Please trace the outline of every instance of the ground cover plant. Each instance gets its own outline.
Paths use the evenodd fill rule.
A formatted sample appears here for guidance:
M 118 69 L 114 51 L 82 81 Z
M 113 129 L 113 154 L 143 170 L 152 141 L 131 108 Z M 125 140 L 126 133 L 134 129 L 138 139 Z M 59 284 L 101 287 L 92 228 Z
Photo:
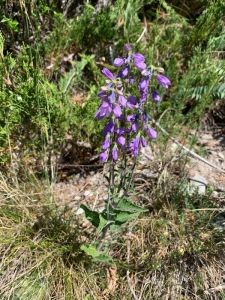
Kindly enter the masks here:
M 70 1 L 5 1 L 1 0 L 0 41 L 0 162 L 1 166 L 0 187 L 0 299 L 224 299 L 224 229 L 213 226 L 212 220 L 220 211 L 213 201 L 210 190 L 204 195 L 190 194 L 187 188 L 184 168 L 188 159 L 182 154 L 180 159 L 175 161 L 169 151 L 169 136 L 176 136 L 189 147 L 194 147 L 196 140 L 188 140 L 187 136 L 190 129 L 209 126 L 213 123 L 224 124 L 224 1 L 196 1 L 197 8 L 193 9 L 190 1 L 183 1 L 182 7 L 175 1 L 116 0 L 104 4 L 88 1 L 77 3 Z M 59 180 L 62 166 L 74 164 L 100 164 L 106 160 L 113 161 L 110 165 L 110 183 L 108 208 L 104 213 L 93 212 L 86 206 L 82 206 L 88 218 L 98 230 L 85 231 L 81 225 L 83 219 L 59 205 L 59 196 L 53 189 Z M 147 139 L 153 141 L 152 146 L 156 147 L 161 168 L 154 180 L 139 186 L 131 179 L 140 145 L 144 147 Z M 130 152 L 128 165 L 119 164 L 127 153 L 120 151 L 128 147 Z M 121 202 L 121 192 L 126 193 L 126 203 Z M 112 134 L 109 127 L 112 122 L 117 131 Z M 88 152 L 80 147 L 86 143 L 90 144 Z M 108 230 L 117 224 L 122 225 L 113 232 Z M 129 118 L 126 122 L 121 118 L 125 113 Z M 105 119 L 113 115 L 112 120 L 104 123 Z M 157 124 L 169 134 L 163 134 Z M 117 176 L 112 184 L 112 173 Z M 102 144 L 102 131 L 106 133 Z M 125 175 L 120 182 L 119 174 Z M 133 76 L 137 82 L 132 85 Z

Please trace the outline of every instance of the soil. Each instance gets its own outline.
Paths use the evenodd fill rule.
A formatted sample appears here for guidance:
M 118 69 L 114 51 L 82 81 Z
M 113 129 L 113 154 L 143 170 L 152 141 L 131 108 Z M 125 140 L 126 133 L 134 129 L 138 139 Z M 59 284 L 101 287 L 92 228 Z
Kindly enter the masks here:
M 78 207 L 81 203 L 86 205 L 93 210 L 102 210 L 104 206 L 104 202 L 107 198 L 107 182 L 103 175 L 103 167 L 98 163 L 80 166 L 76 164 L 72 169 L 71 160 L 66 171 L 59 171 L 60 176 L 58 181 L 55 185 L 54 190 L 55 200 L 58 205 L 66 211 L 73 211 L 78 215 L 84 212 Z M 191 150 L 197 153 L 213 165 L 222 169 L 222 173 L 217 170 L 189 154 L 187 162 L 185 166 L 185 172 L 189 181 L 192 178 L 200 178 L 199 180 L 204 182 L 205 188 L 210 187 L 213 191 L 213 198 L 217 199 L 217 203 L 221 203 L 221 205 L 225 205 L 224 197 L 225 193 L 225 136 L 223 127 L 214 127 L 207 131 L 206 130 L 197 132 L 191 131 L 189 135 L 197 136 L 198 140 L 197 144 Z M 140 182 L 140 176 L 144 182 L 151 185 L 153 178 L 156 185 L 158 179 L 163 171 L 159 158 L 159 154 L 157 148 L 153 149 L 148 146 L 143 149 L 143 156 L 138 166 L 135 174 L 136 182 Z M 171 141 L 170 146 L 170 160 L 172 161 L 173 157 L 177 155 L 177 145 Z M 94 159 L 96 162 L 96 154 Z M 89 146 L 88 151 L 90 151 Z

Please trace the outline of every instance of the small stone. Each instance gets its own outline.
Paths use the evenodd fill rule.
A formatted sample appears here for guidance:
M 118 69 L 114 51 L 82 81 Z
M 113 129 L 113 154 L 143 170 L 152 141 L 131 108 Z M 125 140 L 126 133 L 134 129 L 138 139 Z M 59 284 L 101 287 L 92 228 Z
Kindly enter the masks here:
M 89 197 L 93 195 L 93 192 L 90 190 L 85 190 L 83 194 L 85 197 Z
M 80 215 L 84 213 L 84 210 L 82 208 L 78 208 L 78 209 L 75 214 L 78 215 Z
M 74 197 L 74 201 L 80 201 L 81 200 L 81 196 L 79 195 L 78 195 Z
M 201 194 L 205 194 L 206 190 L 206 185 L 208 184 L 205 178 L 199 174 L 197 173 L 195 173 L 195 175 L 191 177 L 189 177 L 190 183 L 193 187 L 194 188 L 198 189 L 198 193 Z
M 221 159 L 225 160 L 224 159 L 224 154 L 220 152 L 217 154 Z

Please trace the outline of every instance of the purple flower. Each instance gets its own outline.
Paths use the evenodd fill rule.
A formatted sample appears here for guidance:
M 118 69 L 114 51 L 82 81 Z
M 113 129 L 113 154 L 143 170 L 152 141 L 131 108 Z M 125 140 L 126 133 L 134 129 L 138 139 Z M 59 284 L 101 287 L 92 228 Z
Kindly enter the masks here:
M 164 87 L 167 88 L 168 88 L 169 84 L 170 86 L 171 84 L 170 80 L 166 77 L 162 75 L 156 75 L 156 78 L 159 84 Z
M 115 105 L 113 109 L 113 113 L 115 117 L 119 118 L 122 114 L 122 111 L 119 105 Z
M 141 138 L 137 137 L 131 141 L 128 145 L 129 150 L 131 151 L 131 155 L 134 157 L 138 156 L 139 149 L 139 145 L 140 139 Z
M 154 101 L 159 102 L 160 100 L 160 96 L 156 90 L 153 90 L 152 93 L 152 97 Z
M 115 62 L 113 63 L 115 67 L 118 67 L 123 65 L 124 63 L 124 58 L 117 58 L 113 61 Z
M 100 92 L 99 90 L 98 97 L 103 101 L 108 101 L 108 95 L 106 91 L 101 90 Z
M 143 55 L 139 53 L 137 53 L 133 55 L 134 63 L 135 67 L 140 70 L 141 70 L 141 71 L 146 69 L 145 59 Z
M 106 138 L 104 142 L 102 144 L 102 150 L 105 150 L 109 148 L 110 146 L 110 142 L 109 138 Z
M 145 69 L 142 73 L 143 76 L 148 78 L 149 79 L 150 79 L 153 73 L 154 72 L 150 69 L 146 70 Z
M 138 125 L 139 124 L 136 123 L 132 124 L 131 129 L 132 132 L 137 132 L 138 130 Z
M 128 122 L 134 122 L 136 119 L 136 115 L 134 114 L 130 115 L 128 115 L 126 119 L 127 119 Z
M 126 49 L 124 50 L 128 52 L 132 49 L 131 48 L 129 44 L 125 44 L 124 49 Z
M 134 77 L 132 76 L 130 76 L 129 80 L 129 84 L 133 84 L 134 82 Z
M 94 117 L 99 120 L 103 119 L 104 117 L 108 117 L 112 110 L 112 105 L 110 103 L 104 102 L 103 102 L 101 106 L 99 108 Z
M 114 147 L 112 151 L 112 156 L 114 161 L 116 161 L 118 158 L 118 151 L 116 147 Z
M 123 136 L 119 136 L 117 139 L 118 146 L 119 145 L 122 147 L 126 146 L 125 145 L 126 140 Z
M 148 116 L 146 112 L 144 112 L 143 115 L 144 122 L 147 123 L 148 121 Z
M 111 71 L 106 68 L 103 68 L 101 72 L 102 72 L 102 74 L 111 80 L 114 79 L 114 76 L 111 72 Z
M 132 108 L 136 108 L 137 100 L 134 96 L 130 95 L 129 97 L 128 95 L 127 103 L 127 107 Z
M 108 158 L 108 152 L 106 151 L 104 151 L 99 154 L 99 159 L 100 159 L 102 163 L 106 162 Z
M 142 147 L 146 147 L 147 145 L 147 140 L 146 142 L 145 138 L 142 137 L 141 140 Z
M 142 54 L 138 53 L 134 54 L 133 53 L 133 57 L 134 61 L 139 61 L 144 62 L 145 60 L 144 56 Z
M 125 129 L 121 127 L 122 128 L 118 128 L 117 130 L 114 131 L 119 135 L 121 135 L 125 133 Z
M 122 78 L 126 77 L 128 75 L 129 71 L 129 67 L 127 66 L 121 70 L 118 74 L 117 77 Z
M 139 90 L 142 92 L 148 92 L 148 86 L 150 81 L 148 81 L 150 80 L 145 78 L 143 79 L 142 79 L 138 85 Z
M 126 107 L 127 103 L 127 100 L 123 95 L 119 95 L 118 100 L 121 106 Z
M 152 128 L 149 128 L 147 132 L 150 138 L 155 139 L 156 139 L 157 135 L 156 131 Z
M 147 99 L 147 94 L 145 93 L 141 93 L 140 97 L 139 101 L 140 99 L 140 103 L 142 103 L 146 101 Z
M 134 148 L 138 148 L 139 147 L 140 137 L 136 137 L 134 140 Z
M 111 91 L 110 95 L 108 97 L 110 103 L 114 103 L 115 99 L 115 92 L 113 91 Z
M 110 121 L 106 124 L 106 125 L 103 130 L 103 136 L 106 136 L 108 134 L 112 134 L 114 131 L 114 121 L 112 120 Z

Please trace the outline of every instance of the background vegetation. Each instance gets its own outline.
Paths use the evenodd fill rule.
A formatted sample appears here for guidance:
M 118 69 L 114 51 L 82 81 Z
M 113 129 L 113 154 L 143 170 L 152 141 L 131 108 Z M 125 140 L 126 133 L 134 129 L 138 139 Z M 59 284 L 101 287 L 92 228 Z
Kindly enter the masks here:
M 111 255 L 117 263 L 117 268 L 92 263 L 89 257 L 80 250 L 82 243 L 92 242 L 93 236 L 83 232 L 74 216 L 65 214 L 55 205 L 51 187 L 57 179 L 57 170 L 62 163 L 91 163 L 85 158 L 96 155 L 101 142 L 102 125 L 94 120 L 93 116 L 99 104 L 97 93 L 104 81 L 100 72 L 102 67 L 111 64 L 114 58 L 121 54 L 125 43 L 135 44 L 145 28 L 145 34 L 134 50 L 144 53 L 149 64 L 164 67 L 166 76 L 172 81 L 172 87 L 164 93 L 157 117 L 162 127 L 175 137 L 184 125 L 187 129 L 224 123 L 225 71 L 224 61 L 225 29 L 225 4 L 224 0 L 170 1 L 157 0 L 75 1 L 46 0 L 34 1 L 21 0 L 9 1 L 0 0 L 0 163 L 1 167 L 0 190 L 0 218 L 1 222 L 0 251 L 0 262 L 1 299 L 129 299 L 136 294 L 139 299 L 225 299 L 222 289 L 213 289 L 221 285 L 221 279 L 224 275 L 224 231 L 215 231 L 211 224 L 213 205 L 210 199 L 210 193 L 203 197 L 188 194 L 181 185 L 171 181 L 169 192 L 165 195 L 162 187 L 157 187 L 146 202 L 149 212 L 136 222 L 132 237 L 128 237 L 126 228 L 116 244 L 110 245 Z M 76 146 L 78 142 L 91 144 L 89 154 L 80 150 L 68 153 L 65 146 L 69 136 Z M 164 149 L 167 137 L 160 137 L 158 146 Z

